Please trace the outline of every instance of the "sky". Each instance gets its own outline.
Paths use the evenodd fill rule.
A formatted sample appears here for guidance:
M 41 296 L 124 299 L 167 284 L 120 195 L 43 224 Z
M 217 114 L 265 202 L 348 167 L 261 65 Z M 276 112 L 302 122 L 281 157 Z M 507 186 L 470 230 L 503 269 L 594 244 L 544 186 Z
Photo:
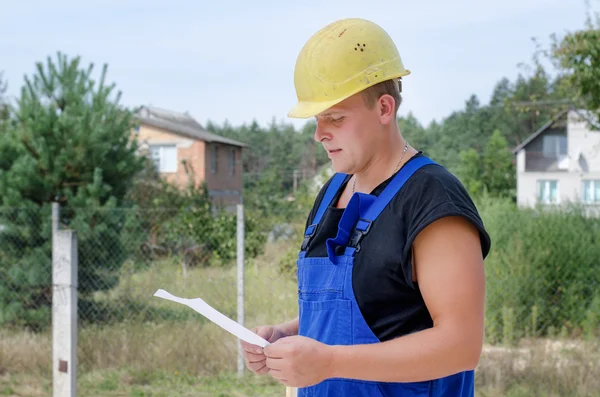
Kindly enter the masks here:
M 466 100 L 475 93 L 482 103 L 487 103 L 495 85 L 503 76 L 513 80 L 521 73 L 527 73 L 518 65 L 531 62 L 535 50 L 534 37 L 547 46 L 551 33 L 561 35 L 584 27 L 587 8 L 585 0 L 454 0 L 406 1 L 304 0 L 192 1 L 170 0 L 90 0 L 18 1 L 0 0 L 0 68 L 9 84 L 8 94 L 14 98 L 19 94 L 25 76 L 34 75 L 36 62 L 43 62 L 60 51 L 70 57 L 80 56 L 83 65 L 94 64 L 97 77 L 103 64 L 108 64 L 107 81 L 115 83 L 122 96 L 121 102 L 127 106 L 149 105 L 190 114 L 204 125 L 208 120 L 221 125 L 225 120 L 235 126 L 256 121 L 263 126 L 275 121 L 301 126 L 307 121 L 287 118 L 287 114 L 296 102 L 293 80 L 294 66 L 299 51 L 312 34 L 335 20 L 351 17 L 367 18 L 383 27 L 395 41 L 404 63 L 412 73 L 403 79 L 403 104 L 400 110 L 401 117 L 411 112 L 424 126 L 463 108 Z M 593 11 L 600 10 L 600 0 L 588 0 Z

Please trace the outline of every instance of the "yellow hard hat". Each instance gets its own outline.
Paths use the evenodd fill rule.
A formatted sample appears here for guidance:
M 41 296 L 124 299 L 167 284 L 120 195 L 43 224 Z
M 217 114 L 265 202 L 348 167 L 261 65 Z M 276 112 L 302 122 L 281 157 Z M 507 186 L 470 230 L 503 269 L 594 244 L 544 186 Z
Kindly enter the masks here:
M 389 35 L 377 24 L 363 19 L 351 18 L 331 23 L 312 36 L 302 49 L 297 59 L 294 74 L 294 81 L 298 103 L 287 115 L 291 118 L 308 118 L 318 114 L 349 97 L 369 87 L 386 80 L 399 78 L 411 74 L 404 66 L 396 46 Z

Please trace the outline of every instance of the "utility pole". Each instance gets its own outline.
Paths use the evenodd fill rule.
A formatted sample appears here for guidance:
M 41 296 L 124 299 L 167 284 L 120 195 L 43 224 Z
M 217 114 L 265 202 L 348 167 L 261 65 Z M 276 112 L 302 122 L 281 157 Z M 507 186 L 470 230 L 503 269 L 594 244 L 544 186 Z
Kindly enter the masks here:
M 297 189 L 298 181 L 298 175 L 299 173 L 297 169 L 296 168 L 293 172 L 293 193 L 295 197 Z

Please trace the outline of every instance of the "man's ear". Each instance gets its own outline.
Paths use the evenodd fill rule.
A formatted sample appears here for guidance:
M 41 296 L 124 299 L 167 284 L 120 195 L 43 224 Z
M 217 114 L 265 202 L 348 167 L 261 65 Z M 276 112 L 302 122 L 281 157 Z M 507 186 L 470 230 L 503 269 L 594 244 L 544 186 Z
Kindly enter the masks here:
M 395 106 L 395 100 L 391 95 L 385 94 L 378 99 L 377 105 L 380 121 L 383 124 L 388 124 L 391 122 L 395 122 L 396 117 Z

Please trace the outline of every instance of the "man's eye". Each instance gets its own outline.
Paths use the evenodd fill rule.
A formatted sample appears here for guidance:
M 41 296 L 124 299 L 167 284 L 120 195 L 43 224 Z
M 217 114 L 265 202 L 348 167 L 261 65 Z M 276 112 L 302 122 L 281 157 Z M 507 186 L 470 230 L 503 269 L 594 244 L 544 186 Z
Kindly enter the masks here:
M 342 116 L 343 117 L 334 118 L 336 119 L 332 118 L 331 121 L 334 123 L 338 123 L 342 121 L 343 121 L 344 117 Z

